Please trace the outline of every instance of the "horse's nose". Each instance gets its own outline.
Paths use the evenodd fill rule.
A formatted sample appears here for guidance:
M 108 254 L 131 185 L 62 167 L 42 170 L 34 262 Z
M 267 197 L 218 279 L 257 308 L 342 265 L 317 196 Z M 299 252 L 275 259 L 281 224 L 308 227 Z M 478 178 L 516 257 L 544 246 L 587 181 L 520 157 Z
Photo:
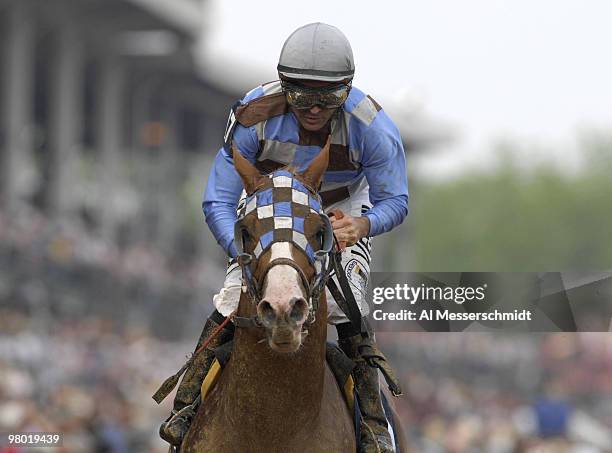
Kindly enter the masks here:
M 260 302 L 257 308 L 259 317 L 263 324 L 269 327 L 280 321 L 286 322 L 290 324 L 304 323 L 308 314 L 308 305 L 305 299 L 301 297 L 293 297 L 288 301 L 283 303 L 279 302 L 272 303 L 265 299 Z

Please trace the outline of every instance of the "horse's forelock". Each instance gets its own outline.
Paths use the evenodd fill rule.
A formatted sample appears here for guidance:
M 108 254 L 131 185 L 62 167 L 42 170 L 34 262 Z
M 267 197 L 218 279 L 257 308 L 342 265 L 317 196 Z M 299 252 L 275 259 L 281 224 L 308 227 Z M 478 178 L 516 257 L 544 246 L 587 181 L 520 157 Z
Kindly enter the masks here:
M 272 177 L 276 176 L 278 172 L 286 172 L 290 173 L 292 178 L 296 179 L 303 187 L 313 193 L 317 193 L 317 191 L 312 188 L 308 182 L 304 179 L 300 171 L 296 165 L 288 164 L 272 172 L 270 176 Z

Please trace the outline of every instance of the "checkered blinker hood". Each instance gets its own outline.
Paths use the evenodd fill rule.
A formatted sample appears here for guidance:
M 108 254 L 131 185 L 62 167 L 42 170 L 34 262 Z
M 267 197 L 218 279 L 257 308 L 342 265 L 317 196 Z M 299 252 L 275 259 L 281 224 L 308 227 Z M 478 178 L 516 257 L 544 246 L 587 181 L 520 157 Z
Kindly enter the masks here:
M 238 209 L 238 219 L 235 225 L 235 243 L 240 255 L 246 253 L 257 259 L 276 242 L 290 242 L 303 252 L 313 267 L 316 260 L 321 259 L 331 250 L 333 234 L 330 222 L 322 207 L 321 199 L 291 173 L 285 170 L 277 170 L 269 175 L 259 190 L 247 197 Z

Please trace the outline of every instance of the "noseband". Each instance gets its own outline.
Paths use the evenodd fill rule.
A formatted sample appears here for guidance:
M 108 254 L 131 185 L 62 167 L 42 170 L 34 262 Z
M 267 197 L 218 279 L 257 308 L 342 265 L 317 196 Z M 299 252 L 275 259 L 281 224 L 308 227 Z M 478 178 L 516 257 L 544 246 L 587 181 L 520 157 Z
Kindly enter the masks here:
M 235 224 L 234 233 L 234 242 L 238 253 L 237 260 L 242 270 L 243 284 L 253 304 L 258 305 L 261 300 L 262 285 L 267 275 L 275 265 L 287 265 L 296 270 L 307 293 L 309 312 L 304 328 L 315 322 L 321 294 L 331 271 L 330 259 L 333 243 L 333 232 L 330 220 L 323 210 L 319 195 L 288 171 L 281 170 L 272 173 L 267 181 L 245 200 Z M 294 259 L 283 257 L 273 259 L 262 269 L 259 278 L 254 278 L 262 255 L 271 248 L 272 244 L 281 242 L 288 243 L 305 254 L 309 263 L 315 269 L 315 274 L 310 282 L 305 271 Z M 259 237 L 253 250 L 246 252 L 245 247 L 249 233 L 244 221 L 248 215 L 257 216 L 258 221 L 272 218 L 271 228 Z M 315 241 L 308 237 L 313 234 L 304 230 L 305 218 L 311 215 L 318 215 L 322 222 L 320 229 L 314 233 Z M 261 319 L 256 315 L 251 318 L 233 317 L 237 327 L 262 327 Z

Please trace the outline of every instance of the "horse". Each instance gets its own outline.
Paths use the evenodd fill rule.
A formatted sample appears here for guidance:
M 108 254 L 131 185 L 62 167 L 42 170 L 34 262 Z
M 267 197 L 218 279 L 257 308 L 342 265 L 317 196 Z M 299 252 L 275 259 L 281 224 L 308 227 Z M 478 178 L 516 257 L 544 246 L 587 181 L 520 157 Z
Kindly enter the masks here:
M 327 322 L 327 304 L 324 288 L 328 270 L 328 255 L 332 245 L 333 231 L 316 192 L 329 160 L 330 138 L 326 144 L 303 173 L 289 167 L 264 176 L 234 148 L 233 153 L 235 167 L 243 182 L 248 197 L 235 228 L 236 245 L 240 253 L 238 260 L 243 270 L 243 286 L 235 319 L 236 328 L 231 357 L 213 388 L 199 407 L 180 449 L 183 453 L 215 452 L 284 453 L 324 452 L 355 453 L 356 445 L 353 417 L 325 359 Z M 303 234 L 296 240 L 291 229 L 278 229 L 287 221 L 260 215 L 254 204 L 265 192 L 272 197 L 268 201 L 280 199 L 292 201 L 293 209 L 302 210 Z M 275 238 L 270 247 L 260 248 L 264 237 L 270 238 L 270 227 Z M 290 222 L 298 222 L 294 216 Z

